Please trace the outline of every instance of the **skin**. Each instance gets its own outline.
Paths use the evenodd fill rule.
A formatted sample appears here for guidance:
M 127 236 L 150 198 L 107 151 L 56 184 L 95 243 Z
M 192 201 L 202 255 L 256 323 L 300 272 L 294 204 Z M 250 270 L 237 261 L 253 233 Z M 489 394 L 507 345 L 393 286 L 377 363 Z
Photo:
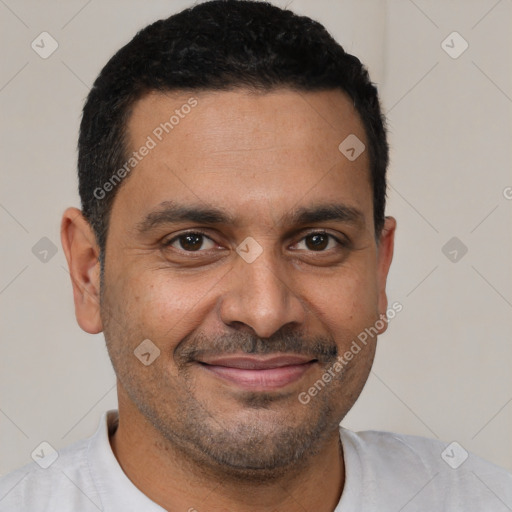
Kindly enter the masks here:
M 150 498 L 167 510 L 225 511 L 332 511 L 340 499 L 344 482 L 344 466 L 338 425 L 355 402 L 365 384 L 374 358 L 376 338 L 372 339 L 306 406 L 300 402 L 297 395 L 309 389 L 367 326 L 372 326 L 387 310 L 386 280 L 393 253 L 395 219 L 387 217 L 383 231 L 376 240 L 367 150 L 351 163 L 337 147 L 351 133 L 368 145 L 361 120 L 348 97 L 338 90 L 301 93 L 285 89 L 260 94 L 241 89 L 230 91 L 193 93 L 198 104 L 136 167 L 120 186 L 113 204 L 108 232 L 103 282 L 100 286 L 99 250 L 90 227 L 77 208 L 67 209 L 62 220 L 62 241 L 72 277 L 77 321 L 89 334 L 103 331 L 118 380 L 119 426 L 110 443 L 125 474 Z M 270 354 L 301 354 L 315 360 L 297 381 L 273 390 L 245 389 L 214 374 L 198 361 L 211 355 L 250 353 L 259 356 Z M 155 128 L 193 95 L 178 93 L 150 93 L 136 103 L 127 127 L 132 151 L 140 147 Z M 148 213 L 160 211 L 171 202 L 194 206 L 222 208 L 234 217 L 235 223 L 206 224 L 188 220 L 141 226 Z M 359 213 L 356 219 L 328 220 L 298 224 L 290 221 L 290 214 L 302 206 L 307 208 L 334 202 Z M 160 355 L 147 367 L 134 355 L 135 348 L 147 338 L 160 350 Z M 244 260 L 235 249 L 248 237 L 255 239 L 263 251 L 251 264 Z M 187 240 L 175 236 L 199 229 L 206 236 Z M 323 231 L 347 243 L 340 245 L 331 237 L 313 235 Z

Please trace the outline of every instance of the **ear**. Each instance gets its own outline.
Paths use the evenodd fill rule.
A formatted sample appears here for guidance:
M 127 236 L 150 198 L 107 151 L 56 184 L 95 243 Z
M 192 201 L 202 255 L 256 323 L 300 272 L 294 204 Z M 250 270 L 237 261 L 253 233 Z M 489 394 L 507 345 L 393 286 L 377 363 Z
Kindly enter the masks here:
M 99 250 L 93 230 L 81 211 L 75 208 L 68 208 L 63 214 L 61 226 L 61 241 L 67 261 L 72 282 L 76 318 L 78 323 L 83 330 L 91 334 L 97 334 L 103 330 L 100 314 L 100 273 Z
M 379 238 L 379 243 L 377 249 L 377 274 L 378 296 L 378 312 L 380 318 L 386 319 L 386 313 L 388 305 L 386 290 L 387 277 L 393 256 L 394 244 L 394 238 L 396 227 L 396 220 L 392 217 L 386 217 L 382 231 Z M 384 327 L 379 332 L 381 335 L 387 328 L 387 321 L 384 321 Z

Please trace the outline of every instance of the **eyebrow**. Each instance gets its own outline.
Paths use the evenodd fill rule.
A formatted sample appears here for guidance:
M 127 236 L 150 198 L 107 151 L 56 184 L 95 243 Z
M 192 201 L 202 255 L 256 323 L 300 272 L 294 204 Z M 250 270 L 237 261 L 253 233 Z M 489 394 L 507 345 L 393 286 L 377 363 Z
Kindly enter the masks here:
M 365 222 L 364 214 L 358 209 L 350 206 L 338 203 L 328 203 L 307 207 L 303 207 L 293 210 L 290 213 L 283 215 L 282 224 L 299 225 L 329 221 L 334 221 L 363 226 Z
M 137 230 L 142 233 L 163 225 L 186 221 L 209 225 L 237 225 L 237 220 L 234 215 L 221 208 L 199 205 L 189 205 L 181 204 L 171 201 L 164 201 L 158 205 L 157 209 L 147 214 L 144 219 L 137 224 Z M 365 221 L 364 215 L 359 209 L 339 203 L 325 203 L 317 205 L 297 208 L 283 215 L 279 223 L 281 225 L 300 225 L 330 221 L 337 221 L 364 227 Z
M 164 201 L 158 205 L 157 209 L 147 214 L 145 218 L 136 225 L 139 232 L 144 232 L 164 224 L 169 224 L 187 221 L 210 225 L 219 224 L 235 224 L 236 220 L 234 216 L 230 214 L 223 209 L 196 205 L 189 205 L 179 204 L 172 201 Z

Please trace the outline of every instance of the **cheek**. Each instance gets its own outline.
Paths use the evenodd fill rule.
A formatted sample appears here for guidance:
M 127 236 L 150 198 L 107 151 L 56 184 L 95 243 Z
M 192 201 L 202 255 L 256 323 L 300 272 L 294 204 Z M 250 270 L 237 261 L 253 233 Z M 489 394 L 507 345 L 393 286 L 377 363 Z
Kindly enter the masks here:
M 315 314 L 324 326 L 328 326 L 335 338 L 341 326 L 355 334 L 374 323 L 378 316 L 378 288 L 371 268 L 362 266 L 359 271 L 354 268 L 345 267 L 330 276 L 321 278 L 310 276 L 303 278 L 303 289 L 308 291 L 303 294 Z
M 124 272 L 108 276 L 108 293 L 111 309 L 124 326 L 124 343 L 135 346 L 148 337 L 169 355 L 183 338 L 196 331 L 203 330 L 213 334 L 218 330 L 222 331 L 223 327 L 215 314 L 216 306 L 222 299 L 223 294 L 230 293 L 230 280 L 228 269 L 224 267 L 196 274 L 183 272 L 179 274 L 169 269 L 155 267 L 143 269 L 120 265 Z M 289 289 L 305 306 L 308 331 L 316 333 L 328 331 L 337 340 L 341 329 L 357 334 L 373 323 L 378 316 L 377 285 L 371 251 L 363 251 L 332 272 L 327 273 L 310 270 L 289 270 Z
M 133 297 L 128 306 L 131 324 L 137 324 L 138 329 L 160 346 L 172 350 L 184 337 L 200 327 L 203 323 L 208 311 L 213 307 L 212 299 L 215 295 L 215 285 L 219 279 L 219 275 L 211 278 L 204 275 L 200 277 L 191 275 L 178 277 L 167 272 L 162 269 L 146 272 L 129 284 Z

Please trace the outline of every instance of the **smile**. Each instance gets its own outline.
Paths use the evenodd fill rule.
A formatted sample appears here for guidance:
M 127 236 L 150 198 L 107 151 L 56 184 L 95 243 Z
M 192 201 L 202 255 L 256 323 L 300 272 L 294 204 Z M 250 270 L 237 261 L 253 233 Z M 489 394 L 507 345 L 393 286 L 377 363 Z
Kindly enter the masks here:
M 199 361 L 204 369 L 219 378 L 251 391 L 263 391 L 276 390 L 299 380 L 317 361 L 307 357 L 292 355 L 285 355 L 266 358 L 259 358 L 244 356 L 235 356 L 216 358 L 206 361 Z

